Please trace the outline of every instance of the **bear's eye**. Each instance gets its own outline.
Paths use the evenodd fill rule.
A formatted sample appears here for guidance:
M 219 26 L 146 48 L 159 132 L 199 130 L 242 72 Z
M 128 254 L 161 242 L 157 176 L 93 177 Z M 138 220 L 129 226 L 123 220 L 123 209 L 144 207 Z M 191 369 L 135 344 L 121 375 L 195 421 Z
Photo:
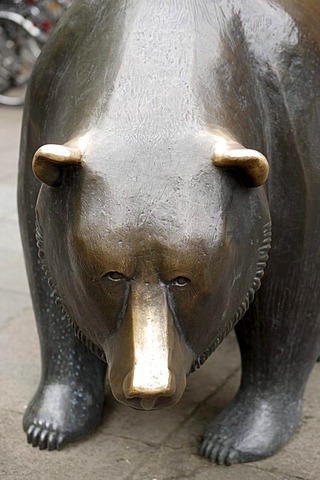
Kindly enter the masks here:
M 172 285 L 181 286 L 185 286 L 191 281 L 187 278 L 182 276 L 178 276 L 180 277 L 177 277 L 170 282 Z
M 103 278 L 107 278 L 112 281 L 114 282 L 118 282 L 126 279 L 125 275 L 119 272 L 115 271 L 113 271 L 106 273 L 103 277 Z

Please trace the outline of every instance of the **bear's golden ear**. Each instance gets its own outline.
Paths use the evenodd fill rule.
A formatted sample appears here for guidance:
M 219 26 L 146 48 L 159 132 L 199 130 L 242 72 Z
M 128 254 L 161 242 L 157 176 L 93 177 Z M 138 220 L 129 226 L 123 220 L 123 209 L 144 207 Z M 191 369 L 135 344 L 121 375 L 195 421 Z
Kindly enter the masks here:
M 213 163 L 215 166 L 227 169 L 234 169 L 239 174 L 243 184 L 247 187 L 257 187 L 263 185 L 267 179 L 269 170 L 268 162 L 265 156 L 261 153 L 255 150 L 247 149 L 234 140 L 222 134 L 214 135 L 214 151 L 212 159 Z
M 34 155 L 32 163 L 33 172 L 40 181 L 51 187 L 56 187 L 60 186 L 62 182 L 64 169 L 68 167 L 79 167 L 83 166 L 82 154 L 80 150 L 77 146 L 46 144 L 39 148 Z

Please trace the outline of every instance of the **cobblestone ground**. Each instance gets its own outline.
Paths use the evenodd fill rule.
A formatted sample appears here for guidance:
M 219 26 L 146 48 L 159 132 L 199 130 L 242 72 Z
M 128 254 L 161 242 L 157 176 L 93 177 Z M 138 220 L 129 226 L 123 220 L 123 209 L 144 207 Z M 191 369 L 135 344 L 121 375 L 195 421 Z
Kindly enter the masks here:
M 235 339 L 232 335 L 199 371 L 190 377 L 186 392 L 181 402 L 170 409 L 158 412 L 138 412 L 118 404 L 109 396 L 106 406 L 103 425 L 88 439 L 66 447 L 62 452 L 39 451 L 28 445 L 21 425 L 23 412 L 37 386 L 40 371 L 39 346 L 28 289 L 19 235 L 16 208 L 16 178 L 21 110 L 0 108 L 0 139 L 1 143 L 0 178 L 0 480 L 38 479 L 117 480 L 182 480 L 186 479 L 203 480 L 291 480 L 295 479 L 320 480 L 320 384 L 319 380 L 320 364 L 316 365 L 309 382 L 305 400 L 304 415 L 301 427 L 287 447 L 270 459 L 255 463 L 226 467 L 215 466 L 196 454 L 203 428 L 209 420 L 231 400 L 239 384 L 240 359 Z

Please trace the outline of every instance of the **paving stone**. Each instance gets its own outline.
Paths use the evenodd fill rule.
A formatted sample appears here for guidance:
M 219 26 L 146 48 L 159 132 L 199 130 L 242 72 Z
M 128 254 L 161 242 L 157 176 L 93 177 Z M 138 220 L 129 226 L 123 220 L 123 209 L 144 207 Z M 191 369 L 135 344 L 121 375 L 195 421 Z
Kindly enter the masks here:
M 9 185 L 15 187 L 17 175 L 18 165 L 20 135 L 22 116 L 22 108 L 12 109 L 6 107 L 0 106 L 0 133 L 1 157 L 0 182 L 5 182 Z
M 0 330 L 3 326 L 7 321 L 7 320 L 18 315 L 27 308 L 31 308 L 31 300 L 29 295 L 27 294 L 13 292 L 0 290 Z
M 110 413 L 106 412 L 105 419 L 105 427 L 102 432 L 107 435 L 125 437 L 143 440 L 146 444 L 154 446 L 162 444 L 166 439 L 192 411 L 194 405 L 182 402 L 164 411 L 144 412 L 134 410 L 124 405 L 115 404 L 115 400 L 110 399 L 109 403 L 112 409 Z
M 21 315 L 11 320 L 0 332 L 0 411 L 12 411 L 19 412 L 22 419 L 22 414 L 35 391 L 40 378 L 40 363 L 39 342 L 32 310 L 30 309 Z
M 250 465 L 236 465 L 238 466 L 226 467 L 218 467 L 217 465 L 214 471 L 214 477 L 209 470 L 197 472 L 193 478 L 193 480 L 299 480 L 299 477 L 289 477 L 284 474 L 274 474 L 270 472 L 264 471 L 260 471 L 254 467 Z M 183 480 L 183 477 L 180 479 Z
M 209 470 L 196 472 L 195 477 L 194 475 L 193 480 L 260 480 L 302 480 L 297 477 L 289 477 L 285 474 L 279 473 L 273 474 L 272 472 L 259 470 L 251 464 L 243 464 L 230 467 L 216 466 L 215 465 L 214 476 Z
M 207 460 L 191 453 L 188 449 L 177 450 L 173 451 L 168 448 L 164 447 L 152 453 L 152 457 L 141 467 L 136 470 L 130 480 L 228 480 L 290 480 L 286 475 L 272 473 L 259 470 L 249 465 L 236 465 L 229 467 L 213 465 Z
M 0 106 L 0 137 L 3 147 L 7 149 L 10 148 L 15 150 L 18 144 L 19 146 L 21 125 L 23 110 L 22 108 L 13 108 L 2 106 Z
M 5 218 L 10 218 L 14 215 L 16 215 L 17 207 L 16 203 L 17 203 L 16 196 L 17 198 L 16 186 L 1 182 L 0 185 L 0 219 Z M 5 231 L 1 229 L 1 237 L 4 236 Z
M 7 151 L 2 151 L 1 165 L 0 176 L 0 182 L 6 182 L 6 184 L 12 186 L 16 188 L 17 179 L 18 173 L 18 151 L 12 154 L 11 149 Z M 18 146 L 17 149 L 18 150 Z
M 144 445 L 132 440 L 126 439 L 101 437 L 98 433 L 93 435 L 88 439 L 74 445 L 69 445 L 63 450 L 59 452 L 49 452 L 36 449 L 26 443 L 26 439 L 21 427 L 21 419 L 19 415 L 11 415 L 7 417 L 0 416 L 0 443 L 1 447 L 0 464 L 0 480 L 22 480 L 26 479 L 41 480 L 45 479 L 52 480 L 86 480 L 90 479 L 99 480 L 124 480 L 132 477 L 132 472 L 148 460 L 151 452 L 146 450 Z
M 136 471 L 131 480 L 157 480 L 190 479 L 194 479 L 195 475 L 200 472 L 202 473 L 207 471 L 211 474 L 211 478 L 216 478 L 215 473 L 216 467 L 188 450 L 184 449 L 174 451 L 165 447 L 163 447 L 153 453 L 149 461 Z
M 17 251 L 22 252 L 22 247 L 19 227 L 17 221 L 9 219 L 0 219 L 0 222 L 2 234 L 0 236 L 0 249 L 10 250 L 10 251 L 14 250 Z
M 0 249 L 0 290 L 29 294 L 29 289 L 23 255 L 22 251 L 18 250 Z
M 204 364 L 200 369 L 190 375 L 184 397 L 185 402 L 190 396 L 192 403 L 199 403 L 210 397 L 225 381 L 226 377 L 233 373 L 236 369 L 240 368 L 240 355 L 235 333 L 231 332 L 225 340 Z
M 198 451 L 203 433 L 204 429 L 213 418 L 230 403 L 238 389 L 240 377 L 240 371 L 236 371 L 229 376 L 227 381 L 205 402 L 199 404 L 197 409 L 187 418 L 185 422 L 180 425 L 166 440 L 166 445 L 167 445 L 174 449 L 186 448 L 190 448 L 194 453 Z

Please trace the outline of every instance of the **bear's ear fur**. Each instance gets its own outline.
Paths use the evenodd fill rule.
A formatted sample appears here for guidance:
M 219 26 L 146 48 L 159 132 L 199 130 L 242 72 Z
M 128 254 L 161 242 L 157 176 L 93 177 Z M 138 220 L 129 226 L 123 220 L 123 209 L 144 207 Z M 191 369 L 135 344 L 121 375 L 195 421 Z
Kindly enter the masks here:
M 67 145 L 46 144 L 39 148 L 34 155 L 32 163 L 33 172 L 40 181 L 51 187 L 59 187 L 62 183 L 64 169 L 68 167 L 82 167 L 84 162 L 83 161 L 80 149 L 77 146 L 65 144 Z
M 269 170 L 268 162 L 263 154 L 255 150 L 245 148 L 239 143 L 223 134 L 214 135 L 214 151 L 212 159 L 214 165 L 222 168 L 235 170 L 245 187 L 258 187 L 265 183 L 267 179 Z

